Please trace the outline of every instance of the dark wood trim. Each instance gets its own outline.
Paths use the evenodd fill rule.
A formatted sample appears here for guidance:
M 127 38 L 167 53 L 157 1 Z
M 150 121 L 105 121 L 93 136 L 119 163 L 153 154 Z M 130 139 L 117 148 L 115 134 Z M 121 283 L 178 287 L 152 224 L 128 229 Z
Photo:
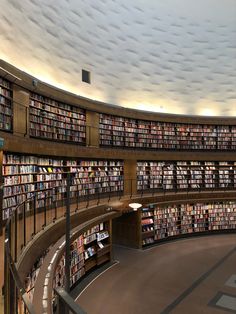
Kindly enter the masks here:
M 50 156 L 56 156 L 72 158 L 91 158 L 131 160 L 160 161 L 172 160 L 181 161 L 191 160 L 194 161 L 236 161 L 236 156 L 235 152 L 226 152 L 222 151 L 218 152 L 212 151 L 201 152 L 197 151 L 175 151 L 141 150 L 108 148 L 96 147 L 85 147 L 74 144 L 67 144 L 63 143 L 30 138 L 14 135 L 0 131 L 0 137 L 4 137 L 4 151 L 8 152 Z

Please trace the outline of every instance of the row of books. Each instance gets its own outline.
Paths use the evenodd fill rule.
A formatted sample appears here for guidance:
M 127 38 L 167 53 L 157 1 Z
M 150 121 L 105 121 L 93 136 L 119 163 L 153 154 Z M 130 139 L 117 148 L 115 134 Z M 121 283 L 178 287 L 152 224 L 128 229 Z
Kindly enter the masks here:
M 54 107 L 43 105 L 37 102 L 31 102 L 30 107 L 30 118 L 34 119 L 38 117 L 39 119 L 41 118 L 49 120 L 52 122 L 55 120 L 61 122 L 69 124 L 73 124 L 78 125 L 85 126 L 85 115 L 81 114 L 79 114 L 69 111 L 68 112 Z
M 123 162 L 110 160 L 71 160 L 32 156 L 6 153 L 3 157 L 3 164 L 2 171 L 4 180 L 3 199 L 3 211 L 2 215 L 4 220 L 8 218 L 18 204 L 30 198 L 35 194 L 36 200 L 35 204 L 37 208 L 52 204 L 56 201 L 62 201 L 66 198 L 67 173 L 70 169 L 71 164 L 77 172 L 73 172 L 70 189 L 70 197 L 75 199 L 99 193 L 110 193 L 123 191 Z
M 189 124 L 184 124 L 161 122 L 136 120 L 128 118 L 119 117 L 106 114 L 100 114 L 100 144 L 106 146 L 122 146 L 142 148 L 146 148 L 179 149 L 236 149 L 236 126 Z
M 12 131 L 13 123 L 13 113 L 12 94 L 12 87 L 10 82 L 0 77 L 0 129 L 3 130 L 8 131 Z
M 103 222 L 91 228 L 86 231 L 70 244 L 70 286 L 72 287 L 80 278 L 86 274 L 87 267 L 93 258 L 94 262 L 94 267 L 99 266 L 99 258 L 103 257 L 105 262 L 110 261 L 110 249 L 103 252 L 102 254 L 102 249 L 110 245 L 109 222 Z M 60 286 L 63 287 L 65 283 L 65 255 L 63 255 L 57 266 L 54 277 L 53 282 L 53 287 L 55 288 Z
M 46 138 L 48 140 L 53 140 L 65 142 L 76 142 L 85 145 L 85 139 L 84 137 L 80 137 L 70 134 L 66 130 L 65 134 L 62 134 L 48 131 L 44 131 L 35 129 L 31 129 L 31 136 L 34 137 Z
M 11 88 L 11 83 L 7 80 L 2 77 L 0 77 L 0 86 L 5 88 L 11 90 L 12 86 Z
M 36 131 L 40 131 L 50 133 L 57 133 L 68 136 L 74 136 L 80 138 L 85 138 L 85 133 L 83 132 L 77 131 L 76 128 L 70 128 L 64 127 L 66 128 L 57 127 L 53 125 L 48 126 L 48 125 L 43 124 L 39 123 L 32 123 L 31 121 L 30 126 L 30 128 L 35 130 Z
M 85 124 L 78 124 L 76 120 L 74 119 L 68 118 L 71 120 L 69 121 L 63 121 L 66 119 L 53 119 L 53 116 L 48 117 L 44 117 L 31 113 L 31 118 L 30 122 L 42 125 L 46 125 L 48 127 L 53 127 L 65 129 L 73 129 L 77 131 L 85 132 Z
M 0 95 L 4 97 L 5 98 L 11 99 L 12 95 L 11 90 L 4 88 L 0 86 Z
M 152 243 L 161 239 L 165 239 L 169 237 L 191 233 L 216 230 L 232 229 L 236 229 L 236 201 L 223 201 L 221 202 L 214 202 L 191 204 L 182 204 L 165 206 L 151 205 L 141 209 L 141 222 L 143 245 L 146 245 Z
M 39 108 L 43 106 L 49 106 L 50 109 L 55 107 L 55 111 L 60 110 L 62 110 L 63 113 L 61 114 L 64 114 L 64 111 L 72 112 L 74 113 L 83 115 L 84 111 L 83 109 L 76 106 L 64 103 L 61 102 L 51 98 L 34 93 L 31 93 L 30 97 L 31 101 L 36 103 L 36 108 L 38 105 L 38 109 Z
M 74 142 L 85 144 L 86 130 L 85 124 L 86 122 L 86 118 L 85 111 L 80 108 L 66 104 L 61 103 L 49 98 L 39 95 L 35 94 L 31 94 L 30 103 L 30 135 L 34 137 L 38 137 L 50 139 L 63 141 Z
M 192 188 L 190 189 L 199 188 L 223 188 L 227 187 L 232 188 L 236 186 L 236 162 L 198 162 L 194 161 L 182 162 L 177 161 L 167 162 L 159 161 L 161 162 L 145 162 L 139 161 L 137 164 L 137 186 L 138 190 L 155 189 L 185 189 Z

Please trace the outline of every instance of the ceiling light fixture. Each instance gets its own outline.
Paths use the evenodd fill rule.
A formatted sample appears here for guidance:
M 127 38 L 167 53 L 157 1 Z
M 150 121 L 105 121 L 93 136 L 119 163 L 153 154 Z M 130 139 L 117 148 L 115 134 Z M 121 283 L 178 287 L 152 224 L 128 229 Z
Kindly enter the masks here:
M 135 211 L 137 211 L 141 206 L 142 208 L 142 204 L 138 203 L 130 203 L 129 206 L 130 207 Z

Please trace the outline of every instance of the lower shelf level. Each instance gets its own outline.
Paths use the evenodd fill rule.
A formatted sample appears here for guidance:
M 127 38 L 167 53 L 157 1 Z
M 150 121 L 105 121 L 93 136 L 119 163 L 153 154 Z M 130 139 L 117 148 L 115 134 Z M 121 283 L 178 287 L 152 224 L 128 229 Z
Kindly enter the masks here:
M 181 234 L 179 235 L 169 236 L 162 239 L 154 240 L 153 242 L 145 244 L 143 244 L 143 248 L 150 248 L 150 246 L 154 246 L 166 243 L 166 242 L 170 242 L 177 241 L 179 240 L 188 238 L 205 236 L 214 235 L 218 234 L 219 235 L 223 234 L 236 233 L 236 229 L 229 229 L 227 230 L 219 230 L 205 231 L 190 233 Z

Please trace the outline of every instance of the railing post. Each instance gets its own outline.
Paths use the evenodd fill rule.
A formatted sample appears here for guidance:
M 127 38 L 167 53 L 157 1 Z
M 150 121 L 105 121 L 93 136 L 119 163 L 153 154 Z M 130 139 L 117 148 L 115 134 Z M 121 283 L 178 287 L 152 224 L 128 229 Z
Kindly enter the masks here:
M 10 306 L 10 312 L 8 313 L 12 314 L 11 313 L 17 314 L 18 313 L 16 305 L 16 288 L 14 279 L 11 270 L 9 273 L 9 290 Z
M 87 200 L 86 209 L 89 205 L 89 189 L 86 190 L 87 194 L 86 197 L 87 195 Z
M 111 185 L 109 185 L 108 199 L 108 204 L 110 202 L 111 196 Z
M 67 174 L 66 199 L 66 216 L 65 235 L 65 241 L 66 239 L 65 248 L 65 289 L 69 294 L 70 288 L 70 181 L 71 177 L 69 171 Z
M 54 204 L 54 216 L 53 221 L 55 222 L 57 219 L 57 202 L 55 199 Z
M 76 197 L 77 200 L 75 212 L 77 212 L 79 209 L 79 185 L 77 182 L 77 199 Z M 80 178 L 78 178 L 79 180 L 79 184 L 80 182 Z
M 14 215 L 15 213 L 15 226 L 14 230 L 15 229 L 14 231 L 15 235 L 14 233 L 15 238 L 14 245 L 15 245 L 14 250 L 15 248 L 14 252 L 15 250 L 14 255 L 14 261 L 17 262 L 17 246 L 18 240 L 17 242 L 18 237 L 17 222 L 17 207 L 16 207 L 15 211 Z
M 57 307 L 56 314 L 66 314 L 64 313 L 68 312 L 66 308 L 66 306 L 62 299 L 58 296 L 57 297 Z
M 79 305 L 75 303 L 73 298 L 62 288 L 56 288 L 55 290 L 56 296 L 57 294 L 56 301 L 56 314 L 63 314 L 67 313 L 80 314 L 86 314 L 86 313 Z
M 132 184 L 133 179 L 130 179 L 131 184 L 130 195 L 130 200 L 132 197 L 132 195 L 133 191 L 132 193 L 133 189 Z
M 37 195 L 35 192 L 33 202 L 33 216 L 34 214 L 33 221 L 33 225 L 34 223 L 33 230 L 33 235 L 37 234 L 36 233 L 36 199 Z
M 47 222 L 47 200 L 48 198 L 49 197 L 45 196 L 44 207 L 44 224 L 46 228 Z
M 98 191 L 97 202 L 97 207 L 99 205 L 100 201 L 100 194 L 99 189 L 98 187 Z
M 26 242 L 26 207 L 25 209 L 26 202 L 24 202 L 23 211 L 23 242 L 25 248 Z
M 124 181 L 123 184 L 123 189 L 121 190 L 119 190 L 119 202 L 121 200 L 122 196 L 124 193 Z
M 117 197 L 119 200 L 119 189 L 117 187 L 117 191 L 113 191 L 116 192 Z

